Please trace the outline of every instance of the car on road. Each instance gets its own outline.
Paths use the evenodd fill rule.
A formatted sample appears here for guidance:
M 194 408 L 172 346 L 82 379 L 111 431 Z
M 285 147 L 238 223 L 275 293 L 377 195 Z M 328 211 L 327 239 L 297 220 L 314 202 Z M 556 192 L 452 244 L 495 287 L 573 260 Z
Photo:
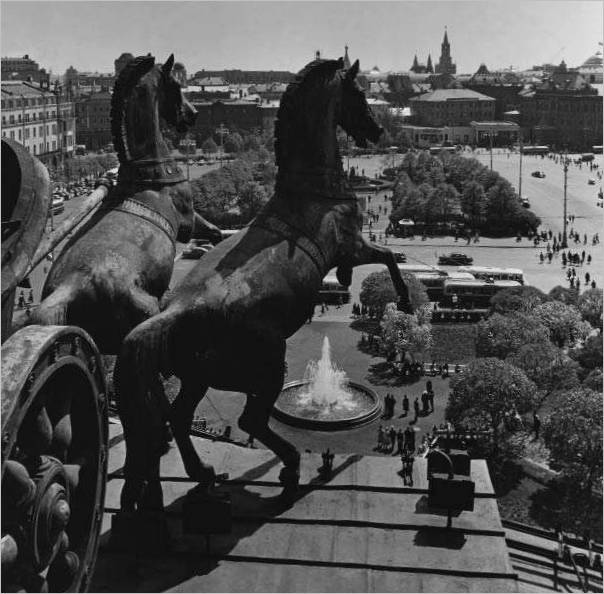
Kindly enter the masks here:
M 185 248 L 182 253 L 182 258 L 187 259 L 199 259 L 213 248 L 212 244 L 205 240 L 198 240 L 194 239 L 189 242 Z
M 526 198 L 522 198 L 521 200 L 523 208 L 530 208 L 530 203 L 528 199 Z
M 593 178 L 589 178 L 588 181 L 588 185 L 594 185 L 596 184 L 596 180 Z
M 64 198 L 62 197 L 54 196 L 52 200 L 51 209 L 52 215 L 62 214 L 61 213 L 65 211 Z
M 534 171 L 530 174 L 534 177 L 539 178 L 545 178 L 546 176 L 544 172 L 542 171 Z
M 438 260 L 438 265 L 469 265 L 473 263 L 473 258 L 461 253 L 451 253 L 447 255 L 441 255 Z
M 394 253 L 395 261 L 398 263 L 406 263 L 406 256 L 404 253 L 400 252 L 392 252 Z

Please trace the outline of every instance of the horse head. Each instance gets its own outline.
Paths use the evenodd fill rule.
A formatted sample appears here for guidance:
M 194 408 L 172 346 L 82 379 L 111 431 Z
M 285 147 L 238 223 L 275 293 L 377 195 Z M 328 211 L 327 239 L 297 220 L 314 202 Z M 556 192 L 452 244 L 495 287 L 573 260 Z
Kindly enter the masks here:
M 174 64 L 174 56 L 172 53 L 166 62 L 161 66 L 162 82 L 158 87 L 159 110 L 159 114 L 166 122 L 174 127 L 178 132 L 183 133 L 187 131 L 194 123 L 196 118 L 197 112 L 184 96 L 180 85 L 173 75 L 172 72 Z
M 115 83 L 111 105 L 111 122 L 114 144 L 121 164 L 139 161 L 160 161 L 169 159 L 170 153 L 160 128 L 160 119 L 164 120 L 179 132 L 184 132 L 194 123 L 197 112 L 183 96 L 181 87 L 172 74 L 174 55 L 170 56 L 164 65 L 155 64 L 155 58 L 148 55 L 138 57 L 132 60 L 122 69 Z
M 357 59 L 352 66 L 342 74 L 340 117 L 339 124 L 354 140 L 358 147 L 367 148 L 367 140 L 376 143 L 383 131 L 374 118 L 368 104 L 364 93 L 356 81 L 356 77 L 359 71 L 359 62 Z

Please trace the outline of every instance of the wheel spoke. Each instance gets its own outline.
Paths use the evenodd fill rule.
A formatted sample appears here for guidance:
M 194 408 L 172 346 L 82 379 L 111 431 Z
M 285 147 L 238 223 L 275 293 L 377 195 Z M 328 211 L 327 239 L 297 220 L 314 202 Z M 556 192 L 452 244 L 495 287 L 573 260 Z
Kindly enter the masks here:
M 31 503 L 35 495 L 35 483 L 31 478 L 25 466 L 14 460 L 6 460 L 2 488 L 4 502 L 15 509 L 23 508 Z
M 19 435 L 18 440 L 21 450 L 31 456 L 37 456 L 42 455 L 48 452 L 53 436 L 53 427 L 45 407 L 43 406 L 36 411 L 31 411 L 26 417 L 19 430 Z
M 5 534 L 1 539 L 1 548 L 0 552 L 1 558 L 1 567 L 4 575 L 9 575 L 11 571 L 15 566 L 19 551 L 17 542 L 11 534 Z

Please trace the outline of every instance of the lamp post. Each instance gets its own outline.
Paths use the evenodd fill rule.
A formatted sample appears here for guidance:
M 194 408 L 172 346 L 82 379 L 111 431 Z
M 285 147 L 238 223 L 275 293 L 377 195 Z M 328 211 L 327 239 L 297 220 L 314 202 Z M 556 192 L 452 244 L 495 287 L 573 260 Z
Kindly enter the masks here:
M 563 223 L 562 248 L 568 248 L 567 239 L 567 188 L 568 166 L 568 161 L 567 151 L 565 151 L 563 162 L 564 180 L 563 210 Z
M 492 172 L 493 168 L 493 139 L 492 130 L 489 131 L 490 149 L 490 169 Z
M 523 144 L 522 135 L 520 132 L 519 157 L 519 181 L 518 186 L 519 198 L 522 199 L 522 164 Z
M 220 137 L 220 145 L 219 160 L 222 166 L 223 148 L 223 139 L 225 134 L 228 134 L 228 130 L 224 125 L 222 122 L 219 127 L 216 131 L 217 135 L 218 133 Z

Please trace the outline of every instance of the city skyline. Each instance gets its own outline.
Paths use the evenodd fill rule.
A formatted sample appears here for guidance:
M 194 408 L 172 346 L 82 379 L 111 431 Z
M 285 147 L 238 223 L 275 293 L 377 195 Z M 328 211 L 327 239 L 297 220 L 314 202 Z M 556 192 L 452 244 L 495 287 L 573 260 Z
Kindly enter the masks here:
M 458 73 L 474 73 L 482 61 L 491 69 L 512 67 L 522 70 L 541 63 L 559 63 L 563 58 L 569 66 L 577 66 L 596 51 L 602 38 L 602 3 L 591 1 L 554 2 L 543 0 L 522 3 L 493 1 L 376 2 L 180 2 L 171 2 L 26 2 L 2 2 L 2 56 L 17 56 L 26 54 L 56 75 L 64 73 L 69 65 L 83 71 L 112 72 L 114 60 L 124 51 L 138 55 L 150 52 L 161 62 L 172 52 L 191 74 L 201 69 L 286 70 L 296 72 L 312 59 L 317 49 L 326 57 L 336 58 L 344 54 L 344 46 L 348 45 L 351 59 L 359 58 L 364 71 L 377 66 L 383 71 L 407 71 L 416 55 L 423 64 L 430 53 L 434 64 L 439 59 L 444 31 L 447 26 L 452 58 Z

